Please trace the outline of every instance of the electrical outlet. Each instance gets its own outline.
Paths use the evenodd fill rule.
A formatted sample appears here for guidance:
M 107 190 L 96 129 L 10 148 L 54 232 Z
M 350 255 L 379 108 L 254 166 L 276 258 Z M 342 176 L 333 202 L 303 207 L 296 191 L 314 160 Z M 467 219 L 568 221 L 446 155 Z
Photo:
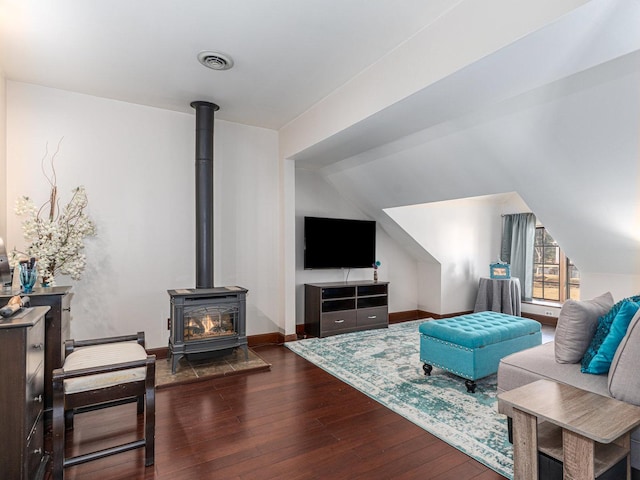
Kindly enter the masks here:
M 544 315 L 547 316 L 555 316 L 553 311 L 547 310 L 545 312 L 544 310 Z

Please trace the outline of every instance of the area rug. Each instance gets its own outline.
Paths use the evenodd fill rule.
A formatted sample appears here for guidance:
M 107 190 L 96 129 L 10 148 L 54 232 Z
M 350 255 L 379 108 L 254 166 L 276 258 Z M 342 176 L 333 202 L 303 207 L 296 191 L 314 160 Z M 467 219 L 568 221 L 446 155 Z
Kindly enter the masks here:
M 513 478 L 512 444 L 508 443 L 506 417 L 497 413 L 496 375 L 478 380 L 476 393 L 468 393 L 461 378 L 434 367 L 430 377 L 424 375 L 419 357 L 419 325 L 427 320 L 418 320 L 391 325 L 386 329 L 372 330 L 339 335 L 325 338 L 310 338 L 285 344 L 289 349 L 362 392 L 505 477 Z

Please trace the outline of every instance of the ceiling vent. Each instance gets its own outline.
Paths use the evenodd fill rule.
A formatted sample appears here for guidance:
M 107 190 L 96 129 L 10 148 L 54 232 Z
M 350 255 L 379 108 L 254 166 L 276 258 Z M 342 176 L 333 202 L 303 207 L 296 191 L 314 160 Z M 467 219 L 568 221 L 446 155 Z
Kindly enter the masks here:
M 233 60 L 227 55 L 218 52 L 208 51 L 203 51 L 198 54 L 198 59 L 201 64 L 208 68 L 215 70 L 227 70 L 233 67 Z

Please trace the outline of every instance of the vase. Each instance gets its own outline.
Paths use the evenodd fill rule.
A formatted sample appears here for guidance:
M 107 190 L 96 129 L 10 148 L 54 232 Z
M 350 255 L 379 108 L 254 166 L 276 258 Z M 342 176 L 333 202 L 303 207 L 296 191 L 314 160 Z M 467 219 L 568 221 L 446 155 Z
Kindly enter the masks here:
M 35 262 L 31 265 L 28 263 L 19 263 L 19 272 L 20 282 L 22 289 L 23 293 L 31 293 L 36 282 L 38 276 L 37 271 L 36 264 Z
M 378 273 L 377 269 L 374 269 L 373 281 L 376 282 L 378 282 Z

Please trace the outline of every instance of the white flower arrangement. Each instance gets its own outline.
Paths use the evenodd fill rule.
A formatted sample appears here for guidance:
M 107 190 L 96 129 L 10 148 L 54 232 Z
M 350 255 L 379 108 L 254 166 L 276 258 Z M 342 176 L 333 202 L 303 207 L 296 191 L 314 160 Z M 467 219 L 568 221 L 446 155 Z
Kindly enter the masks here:
M 59 273 L 67 275 L 76 280 L 80 279 L 86 265 L 86 258 L 83 252 L 85 237 L 96 235 L 96 228 L 94 223 L 85 212 L 88 202 L 87 196 L 83 186 L 76 187 L 69 202 L 61 211 L 58 202 L 56 176 L 53 164 L 57 150 L 51 159 L 51 174 L 44 173 L 51 186 L 51 191 L 49 200 L 38 209 L 30 197 L 24 196 L 17 200 L 15 210 L 16 215 L 27 217 L 22 222 L 23 235 L 27 244 L 25 253 L 14 249 L 12 253 L 12 263 L 16 266 L 21 256 L 33 257 L 37 259 L 39 272 L 43 278 L 43 283 L 53 285 L 55 275 Z M 48 206 L 48 215 L 43 215 Z M 42 163 L 48 155 L 46 153 Z

